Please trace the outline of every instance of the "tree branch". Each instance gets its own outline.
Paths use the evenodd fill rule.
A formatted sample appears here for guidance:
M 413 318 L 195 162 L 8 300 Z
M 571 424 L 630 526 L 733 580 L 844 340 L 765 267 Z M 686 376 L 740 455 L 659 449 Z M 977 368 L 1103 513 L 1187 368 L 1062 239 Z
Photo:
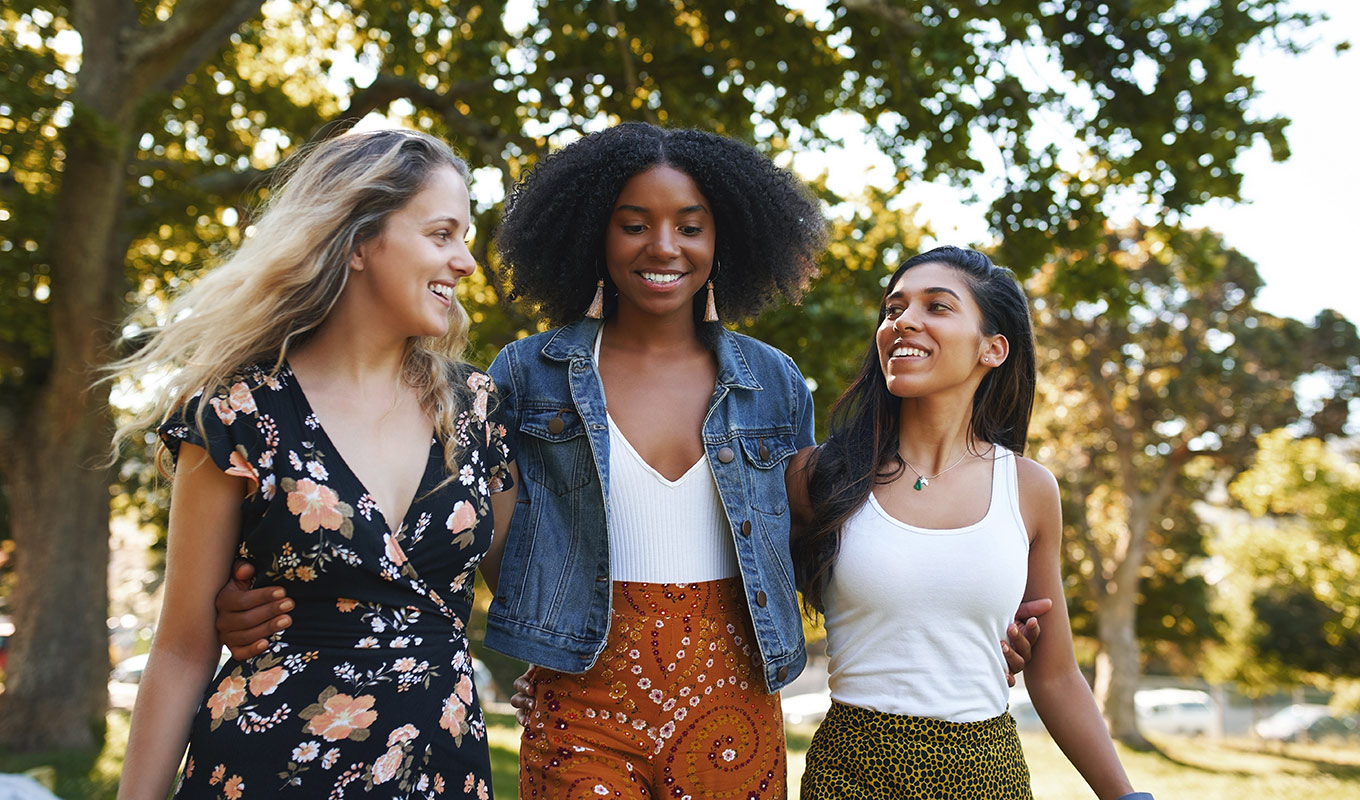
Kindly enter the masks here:
M 159 85 L 164 91 L 174 91 L 188 74 L 196 70 L 221 47 L 242 24 L 260 12 L 261 0 L 180 0 L 170 18 L 152 28 L 124 31 L 129 68 L 131 96 L 139 97 L 153 86 Z
M 910 12 L 891 3 L 886 0 L 842 0 L 841 5 L 849 10 L 876 17 L 902 34 L 919 39 L 925 32 L 921 25 L 912 19 Z

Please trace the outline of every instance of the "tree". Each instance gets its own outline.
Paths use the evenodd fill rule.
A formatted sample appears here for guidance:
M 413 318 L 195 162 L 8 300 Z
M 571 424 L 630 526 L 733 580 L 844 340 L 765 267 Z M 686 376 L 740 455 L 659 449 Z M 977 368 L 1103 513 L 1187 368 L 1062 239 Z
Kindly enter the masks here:
M 0 463 L 16 560 L 15 635 L 8 685 L 0 700 L 0 744 L 33 748 L 92 743 L 104 706 L 104 572 L 109 475 L 99 468 L 108 434 L 107 388 L 90 388 L 129 303 L 154 323 L 158 298 L 245 234 L 261 181 L 282 156 L 373 111 L 450 138 L 487 180 L 508 184 L 544 150 L 610 120 L 635 119 L 702 127 L 757 140 L 772 152 L 833 144 L 826 116 L 838 110 L 860 114 L 904 177 L 946 177 L 966 184 L 981 170 L 975 147 L 994 148 L 1007 165 L 1005 187 L 991 214 L 1010 264 L 1027 272 L 1057 247 L 1079 247 L 1104 229 L 1103 190 L 1129 191 L 1170 212 L 1237 193 L 1236 156 L 1262 137 L 1284 157 L 1283 120 L 1251 118 L 1252 81 L 1233 67 L 1244 44 L 1272 35 L 1285 36 L 1306 18 L 1283 12 L 1283 0 L 1214 5 L 1194 13 L 1169 0 L 1126 7 L 1070 2 L 1042 15 L 1026 0 L 963 7 L 899 6 L 875 0 L 842 0 L 815 21 L 775 3 L 537 2 L 535 25 L 506 29 L 504 4 L 407 0 L 9 0 L 0 16 L 0 300 L 7 326 L 0 333 Z M 533 324 L 492 309 L 493 290 L 470 285 L 475 318 L 500 337 Z M 1083 162 L 1070 170 L 1046 141 L 1055 118 L 1084 141 Z M 1047 64 L 1071 82 L 1058 88 L 1015 76 L 1009 68 L 1027 60 Z M 479 250 L 485 255 L 497 198 L 478 203 Z M 1076 269 L 1062 280 L 1085 291 L 1104 285 L 1105 274 Z
M 1212 551 L 1224 561 L 1227 647 L 1215 665 L 1220 674 L 1261 692 L 1304 683 L 1342 695 L 1352 705 L 1360 704 L 1360 549 L 1360 463 L 1353 443 L 1330 446 L 1317 438 L 1300 438 L 1286 428 L 1258 436 L 1257 451 L 1250 467 L 1228 486 L 1250 521 L 1236 519 L 1224 525 Z
M 1321 433 L 1334 433 L 1334 403 L 1347 403 L 1360 383 L 1360 347 L 1353 324 L 1325 310 L 1311 323 L 1271 316 L 1252 305 L 1261 282 L 1253 264 L 1210 232 L 1138 228 L 1109 234 L 1096 249 L 1081 255 L 1117 277 L 1118 287 L 1097 303 L 1062 304 L 1044 291 L 1075 256 L 1060 259 L 1036 278 L 1034 294 L 1041 369 L 1038 425 L 1033 433 L 1039 460 L 1054 468 L 1067 494 L 1065 532 L 1070 554 L 1091 566 L 1077 579 L 1094 610 L 1099 643 L 1095 692 L 1114 735 L 1129 744 L 1146 745 L 1137 728 L 1133 700 L 1140 666 L 1136 629 L 1141 585 L 1157 571 L 1156 562 L 1184 557 L 1170 546 L 1178 539 L 1203 553 L 1198 521 L 1188 514 L 1188 499 L 1203 498 L 1215 479 L 1231 478 L 1248 463 L 1261 433 L 1290 424 L 1310 425 Z M 1324 374 L 1331 379 L 1332 398 L 1311 416 L 1300 409 L 1293 387 L 1301 375 Z

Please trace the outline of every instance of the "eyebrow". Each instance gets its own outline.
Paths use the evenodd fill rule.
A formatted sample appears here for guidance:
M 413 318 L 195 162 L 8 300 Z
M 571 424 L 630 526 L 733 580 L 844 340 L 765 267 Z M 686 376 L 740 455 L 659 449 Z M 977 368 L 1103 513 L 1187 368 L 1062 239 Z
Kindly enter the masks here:
M 615 207 L 615 211 L 631 211 L 641 213 L 651 213 L 652 209 L 647 207 L 629 204 L 621 204 Z M 679 209 L 677 213 L 682 214 L 696 212 L 702 212 L 709 213 L 707 207 L 701 204 L 696 204 Z
M 461 226 L 462 222 L 459 218 L 452 216 L 437 216 L 427 220 L 423 225 L 426 226 L 438 223 L 444 223 L 452 225 L 454 227 Z
M 948 294 L 961 301 L 961 296 L 953 290 L 946 287 L 930 287 L 922 291 L 923 294 Z M 904 293 L 899 290 L 893 292 L 886 297 L 885 301 L 903 297 Z

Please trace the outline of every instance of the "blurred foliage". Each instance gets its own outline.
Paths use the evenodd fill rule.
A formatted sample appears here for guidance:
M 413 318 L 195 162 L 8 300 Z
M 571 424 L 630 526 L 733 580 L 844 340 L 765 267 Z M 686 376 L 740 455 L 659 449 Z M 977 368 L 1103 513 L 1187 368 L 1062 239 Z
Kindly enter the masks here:
M 1213 550 L 1224 563 L 1223 605 L 1225 609 L 1227 646 L 1213 664 L 1222 677 L 1238 680 L 1259 693 L 1303 682 L 1360 700 L 1360 448 L 1352 441 L 1329 445 L 1316 437 L 1300 438 L 1286 428 L 1260 435 L 1259 448 L 1249 468 L 1231 483 L 1228 490 L 1250 517 L 1231 522 Z
M 1301 425 L 1327 435 L 1337 433 L 1345 417 L 1334 413 L 1353 399 L 1360 384 L 1360 345 L 1354 326 L 1331 311 L 1310 322 L 1270 316 L 1252 303 L 1261 281 L 1252 262 L 1229 248 L 1212 232 L 1138 226 L 1111 233 L 1088 255 L 1116 286 L 1098 301 L 1073 303 L 1048 291 L 1076 254 L 1066 254 L 1031 281 L 1041 373 L 1035 420 L 1030 437 L 1034 457 L 1054 470 L 1064 488 L 1066 576 L 1076 629 L 1093 633 L 1091 618 L 1099 602 L 1118 587 L 1118 575 L 1136 575 L 1136 590 L 1126 596 L 1139 605 L 1137 635 L 1190 646 L 1184 667 L 1193 668 L 1197 644 L 1218 636 L 1207 602 L 1205 537 L 1208 531 L 1191 505 L 1248 465 L 1261 433 L 1287 425 Z M 1293 385 L 1306 374 L 1322 378 L 1327 390 L 1316 410 L 1301 409 Z
M 1286 157 L 1285 120 L 1247 112 L 1257 90 L 1237 62 L 1249 43 L 1294 50 L 1296 36 L 1312 19 L 1279 0 L 1194 4 L 1165 0 L 1095 3 L 996 0 L 975 4 L 897 4 L 874 0 L 839 0 L 813 19 L 780 3 L 659 0 L 532 2 L 525 20 L 506 21 L 504 2 L 342 0 L 9 0 L 0 10 L 0 395 L 0 444 L 14 452 L 48 452 L 53 434 L 39 420 L 61 419 L 79 432 L 60 441 L 89 448 L 104 429 L 102 399 L 68 377 L 104 356 L 111 329 L 132 308 L 128 342 L 163 318 L 167 296 L 241 241 L 276 164 L 309 142 L 335 134 L 371 112 L 450 139 L 474 167 L 478 261 L 494 270 L 488 250 L 502 194 L 542 153 L 614 121 L 633 119 L 706 128 L 754 142 L 775 157 L 868 140 L 887 156 L 899 181 L 937 178 L 982 191 L 983 162 L 1003 164 L 999 197 L 988 210 L 1000 260 L 1025 277 L 1042 271 L 1050 310 L 1103 297 L 1112 314 L 1127 314 L 1139 302 L 1158 308 L 1154 277 L 1144 298 L 1108 252 L 1110 209 L 1136 204 L 1167 224 L 1211 198 L 1238 198 L 1240 153 L 1263 141 L 1277 160 Z M 838 242 L 804 307 L 740 325 L 788 349 L 816 384 L 820 410 L 843 382 L 864 335 L 854 308 L 891 264 L 919 241 L 887 209 L 889 197 L 881 193 L 837 208 Z M 471 359 L 485 364 L 499 346 L 539 325 L 496 304 L 494 275 L 459 286 L 477 328 Z M 115 504 L 159 503 L 144 452 L 132 445 L 117 480 Z M 23 533 L 39 530 L 58 549 L 89 548 L 72 523 L 47 520 L 52 503 L 24 503 Z M 56 588 L 32 607 L 91 601 L 98 594 L 26 565 L 19 552 L 19 586 Z M 63 498 L 76 520 L 105 497 L 67 491 L 56 474 L 34 496 Z M 81 631 L 42 631 L 53 642 L 89 638 Z M 145 386 L 119 387 L 126 402 L 154 387 L 154 375 Z M 7 488 L 17 481 L 8 462 L 0 461 Z M 1271 408 L 1286 381 L 1259 402 Z M 63 654 L 43 649 L 54 670 Z M 68 627 L 91 616 L 61 615 Z M 1241 393 L 1217 402 L 1252 403 Z

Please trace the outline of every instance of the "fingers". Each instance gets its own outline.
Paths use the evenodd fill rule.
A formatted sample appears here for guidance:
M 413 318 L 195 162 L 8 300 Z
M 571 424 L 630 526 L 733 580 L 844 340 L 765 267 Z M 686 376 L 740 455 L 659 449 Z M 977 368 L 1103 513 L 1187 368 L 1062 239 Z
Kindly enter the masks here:
M 1032 640 L 1027 637 L 1025 632 L 1028 626 L 1023 626 L 1012 623 L 1007 627 L 1007 641 L 1001 642 L 1001 647 L 1008 671 L 1008 684 L 1014 686 L 1014 674 L 1021 672 L 1032 655 Z
M 238 583 L 242 589 L 249 589 L 252 585 L 255 574 L 255 569 L 252 563 L 243 559 L 238 559 L 233 563 L 232 576 L 232 581 Z
M 1017 621 L 1041 616 L 1051 610 L 1053 606 L 1053 602 L 1051 598 L 1038 598 L 1038 599 L 1022 602 L 1018 608 L 1015 617 Z
M 227 647 L 236 659 L 245 659 L 262 652 L 267 645 L 266 638 L 292 624 L 292 618 L 286 614 L 295 608 L 295 602 L 279 587 L 268 587 L 252 590 L 241 590 L 235 578 L 219 592 L 215 602 L 217 614 L 215 621 L 219 641 Z
M 527 727 L 530 715 L 534 707 L 532 678 L 533 668 L 531 667 L 513 681 L 515 693 L 510 700 L 511 705 L 516 709 L 515 714 L 516 720 L 521 727 Z

